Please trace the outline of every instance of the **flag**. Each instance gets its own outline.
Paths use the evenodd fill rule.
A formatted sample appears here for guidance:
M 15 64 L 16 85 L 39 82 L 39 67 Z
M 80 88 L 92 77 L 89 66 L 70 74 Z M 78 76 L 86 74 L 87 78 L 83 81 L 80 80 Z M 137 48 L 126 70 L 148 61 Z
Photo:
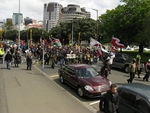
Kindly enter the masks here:
M 111 51 L 116 52 L 118 52 L 118 50 L 115 46 L 111 46 Z
M 101 43 L 92 38 L 90 38 L 90 47 L 97 46 L 101 45 L 99 44 Z
M 96 47 L 98 49 L 96 51 L 99 57 L 100 56 L 102 55 L 102 52 L 109 53 L 105 48 L 104 50 L 104 48 L 101 44 L 101 43 L 92 38 L 90 40 L 90 47 Z
M 59 39 L 53 39 L 52 42 L 53 47 L 54 45 L 58 47 L 61 47 L 62 45 Z
M 114 46 L 121 48 L 125 48 L 124 44 L 121 44 L 119 39 L 114 37 L 113 37 L 111 41 L 111 44 Z
M 100 48 L 99 47 L 96 51 L 95 49 L 97 56 L 101 57 L 99 56 L 102 56 L 102 52 Z

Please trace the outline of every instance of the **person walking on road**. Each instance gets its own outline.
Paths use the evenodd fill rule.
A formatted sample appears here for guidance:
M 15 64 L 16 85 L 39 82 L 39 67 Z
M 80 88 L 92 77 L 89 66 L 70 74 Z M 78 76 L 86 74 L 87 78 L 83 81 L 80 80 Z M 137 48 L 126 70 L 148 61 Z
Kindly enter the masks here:
M 111 65 L 113 64 L 113 60 L 115 57 L 115 53 L 111 52 L 110 51 L 109 55 L 106 60 L 109 68 L 109 74 L 111 74 Z
M 18 52 L 16 50 L 14 57 L 13 55 L 15 67 L 19 67 L 19 63 L 21 62 L 21 58 Z
M 31 55 L 27 55 L 26 61 L 27 63 L 27 70 L 31 70 L 32 66 L 32 60 Z
M 146 73 L 144 77 L 143 78 L 143 82 L 145 79 L 148 83 L 148 81 L 150 74 L 150 59 L 148 59 L 148 61 L 145 66 L 145 71 Z
M 118 109 L 119 103 L 119 96 L 117 91 L 117 87 L 116 84 L 112 84 L 110 87 L 110 90 L 105 94 L 104 95 L 101 99 L 99 105 L 100 112 L 101 111 L 103 111 L 105 113 L 119 113 Z
M 129 68 L 130 78 L 128 79 L 127 80 L 128 83 L 132 83 L 133 80 L 135 76 L 136 68 L 136 59 L 133 59 L 133 60 Z
M 136 58 L 136 72 L 138 76 L 138 78 L 142 78 L 140 76 L 141 71 L 140 68 L 141 63 L 140 65 L 140 58 Z
M 10 69 L 11 62 L 12 60 L 12 56 L 9 51 L 8 51 L 4 59 L 6 61 L 7 69 Z

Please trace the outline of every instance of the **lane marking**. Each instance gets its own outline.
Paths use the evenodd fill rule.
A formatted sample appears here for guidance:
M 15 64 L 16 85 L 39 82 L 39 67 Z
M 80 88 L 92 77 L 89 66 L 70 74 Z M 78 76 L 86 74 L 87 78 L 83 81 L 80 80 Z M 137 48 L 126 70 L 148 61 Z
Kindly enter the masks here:
M 60 75 L 57 74 L 53 74 L 55 75 L 51 75 L 48 77 L 55 78 L 53 77 L 58 77 Z
M 101 101 L 97 101 L 90 103 L 90 105 L 93 105 L 99 103 Z

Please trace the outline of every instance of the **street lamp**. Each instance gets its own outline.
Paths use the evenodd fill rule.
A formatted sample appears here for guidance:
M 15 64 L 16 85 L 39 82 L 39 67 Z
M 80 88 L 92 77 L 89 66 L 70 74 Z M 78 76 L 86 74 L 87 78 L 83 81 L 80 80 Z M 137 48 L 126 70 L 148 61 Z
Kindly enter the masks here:
M 73 45 L 73 19 L 72 21 L 72 47 Z
M 19 28 L 18 33 L 18 49 L 20 49 L 20 0 L 19 1 L 19 10 L 18 23 Z

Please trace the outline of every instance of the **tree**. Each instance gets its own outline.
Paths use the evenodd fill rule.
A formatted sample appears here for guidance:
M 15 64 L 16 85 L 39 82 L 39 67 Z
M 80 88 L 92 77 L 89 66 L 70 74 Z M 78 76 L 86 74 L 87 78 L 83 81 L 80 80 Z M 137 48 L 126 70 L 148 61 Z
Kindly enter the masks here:
M 10 30 L 5 32 L 5 36 L 4 39 L 6 39 L 16 41 L 17 35 L 17 30 Z
M 8 21 L 5 23 L 4 24 L 2 27 L 3 30 L 6 31 L 13 30 L 13 25 L 12 21 Z
M 145 21 L 143 23 L 143 29 L 138 36 L 141 40 L 142 43 L 146 46 L 150 46 L 150 42 L 149 44 L 150 40 L 150 37 L 149 39 L 150 35 L 150 10 L 146 15 Z
M 111 40 L 112 35 L 115 36 L 120 39 L 130 44 L 135 43 L 135 40 L 139 42 L 138 43 L 143 39 L 138 38 L 138 34 L 143 30 L 143 23 L 145 20 L 146 15 L 147 13 L 150 9 L 150 0 L 122 0 L 127 4 L 117 6 L 116 8 L 112 10 L 108 10 L 107 12 L 100 17 L 100 31 L 101 31 L 103 36 L 104 36 L 106 41 Z M 137 40 L 138 39 L 140 40 Z
M 92 37 L 95 38 L 96 30 L 97 26 L 96 25 L 96 21 L 92 19 L 73 19 L 73 21 L 69 21 L 62 23 L 60 23 L 60 25 L 55 27 L 50 30 L 49 34 L 56 38 L 60 39 L 61 41 L 64 40 L 66 44 L 67 43 L 68 45 L 69 41 L 70 39 L 71 41 L 72 34 L 72 30 L 73 32 L 73 36 L 74 42 L 77 42 L 78 38 L 79 31 L 80 33 L 80 38 L 83 40 L 89 40 L 91 36 Z M 73 28 L 72 26 L 73 24 Z

